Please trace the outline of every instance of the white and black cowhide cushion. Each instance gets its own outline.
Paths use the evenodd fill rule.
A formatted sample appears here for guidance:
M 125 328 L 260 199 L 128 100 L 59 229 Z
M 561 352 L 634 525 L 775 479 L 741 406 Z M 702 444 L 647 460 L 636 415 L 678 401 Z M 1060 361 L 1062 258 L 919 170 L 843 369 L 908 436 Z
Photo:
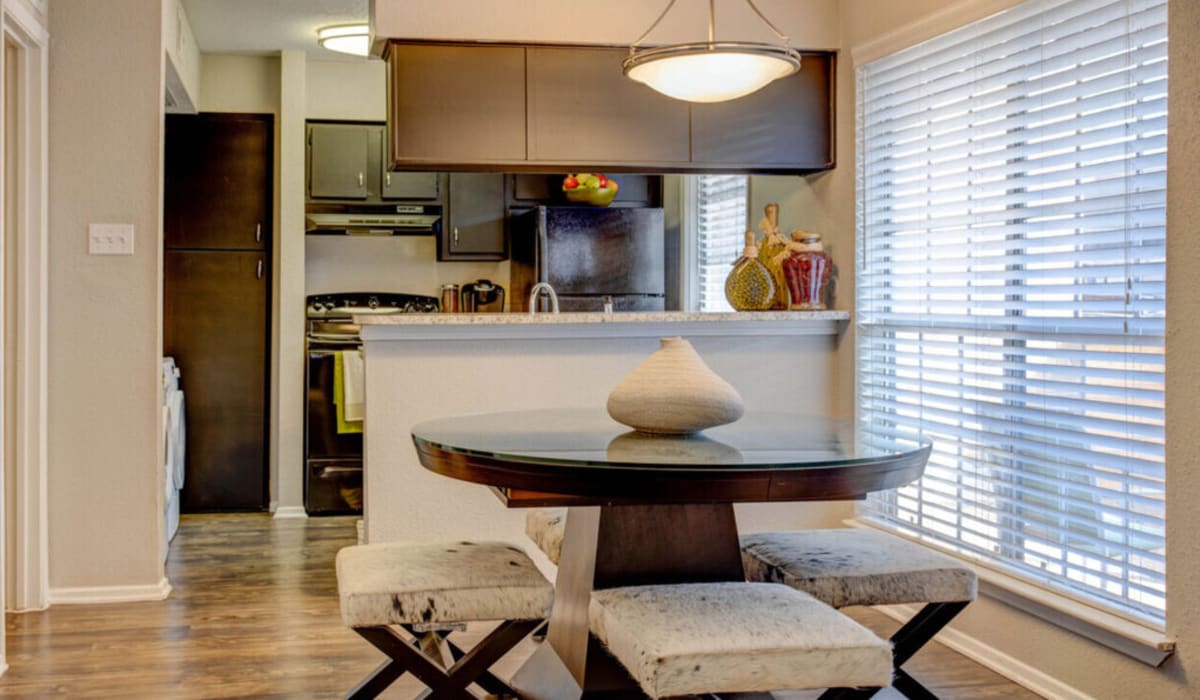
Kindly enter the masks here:
M 837 608 L 858 605 L 884 605 L 916 603 L 971 601 L 977 596 L 977 577 L 971 569 L 957 560 L 903 539 L 874 530 L 848 528 L 750 534 L 740 538 L 747 580 L 785 584 L 806 592 Z
M 651 698 L 708 693 L 763 691 L 851 686 L 882 687 L 891 683 L 892 657 L 890 644 L 841 613 L 800 591 L 777 584 L 725 582 L 630 587 L 593 591 L 589 612 L 591 629 Z
M 553 588 L 521 548 L 502 542 L 465 542 L 447 543 L 385 543 L 351 546 L 338 551 L 336 563 L 342 618 L 347 627 L 363 627 L 409 623 L 446 623 L 492 620 L 528 620 L 548 617 L 553 602 Z

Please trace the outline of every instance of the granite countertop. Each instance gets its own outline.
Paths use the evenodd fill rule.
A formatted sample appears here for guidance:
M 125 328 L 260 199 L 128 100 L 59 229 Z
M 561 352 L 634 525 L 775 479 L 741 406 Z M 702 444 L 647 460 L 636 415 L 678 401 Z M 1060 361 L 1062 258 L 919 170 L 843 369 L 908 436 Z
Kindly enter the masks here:
M 824 311 L 705 312 L 627 312 L 605 313 L 601 312 L 527 313 L 447 313 L 425 314 L 359 315 L 354 316 L 355 322 L 363 326 L 488 326 L 513 325 L 550 325 L 636 323 L 715 323 L 776 322 L 819 321 L 824 322 L 849 320 L 850 316 L 848 311 L 828 310 Z

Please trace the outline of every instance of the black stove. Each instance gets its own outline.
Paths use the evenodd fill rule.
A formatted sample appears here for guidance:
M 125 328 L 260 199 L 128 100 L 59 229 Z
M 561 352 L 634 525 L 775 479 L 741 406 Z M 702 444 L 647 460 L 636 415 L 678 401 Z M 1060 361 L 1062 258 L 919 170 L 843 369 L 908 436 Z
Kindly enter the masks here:
M 382 315 L 402 313 L 435 313 L 439 311 L 439 301 L 436 297 L 401 293 L 347 292 L 343 293 L 311 295 L 307 297 L 306 316 L 310 319 L 348 319 L 354 314 L 377 314 Z

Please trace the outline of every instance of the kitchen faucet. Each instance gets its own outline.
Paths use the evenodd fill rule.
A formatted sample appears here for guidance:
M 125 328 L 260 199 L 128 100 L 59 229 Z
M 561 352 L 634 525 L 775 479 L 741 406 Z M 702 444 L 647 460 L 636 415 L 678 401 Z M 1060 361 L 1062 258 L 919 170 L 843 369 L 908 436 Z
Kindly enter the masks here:
M 543 282 L 539 282 L 533 286 L 530 294 L 529 305 L 529 314 L 535 314 L 537 310 L 537 306 L 539 299 L 539 295 L 543 290 L 549 295 L 551 306 L 551 312 L 556 314 L 559 313 L 559 306 L 557 296 L 553 288 L 549 283 Z

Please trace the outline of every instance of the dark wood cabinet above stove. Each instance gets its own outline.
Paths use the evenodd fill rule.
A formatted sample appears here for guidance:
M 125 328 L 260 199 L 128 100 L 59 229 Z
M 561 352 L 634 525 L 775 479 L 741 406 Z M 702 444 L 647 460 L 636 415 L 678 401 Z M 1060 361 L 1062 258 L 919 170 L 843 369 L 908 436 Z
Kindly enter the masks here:
M 836 54 L 826 51 L 803 52 L 801 71 L 749 96 L 717 105 L 696 105 L 670 99 L 623 77 L 621 61 L 628 49 L 619 47 L 391 41 L 385 51 L 389 82 L 387 139 L 391 169 L 541 173 L 588 171 L 647 173 L 721 173 L 805 174 L 834 168 L 834 94 Z

